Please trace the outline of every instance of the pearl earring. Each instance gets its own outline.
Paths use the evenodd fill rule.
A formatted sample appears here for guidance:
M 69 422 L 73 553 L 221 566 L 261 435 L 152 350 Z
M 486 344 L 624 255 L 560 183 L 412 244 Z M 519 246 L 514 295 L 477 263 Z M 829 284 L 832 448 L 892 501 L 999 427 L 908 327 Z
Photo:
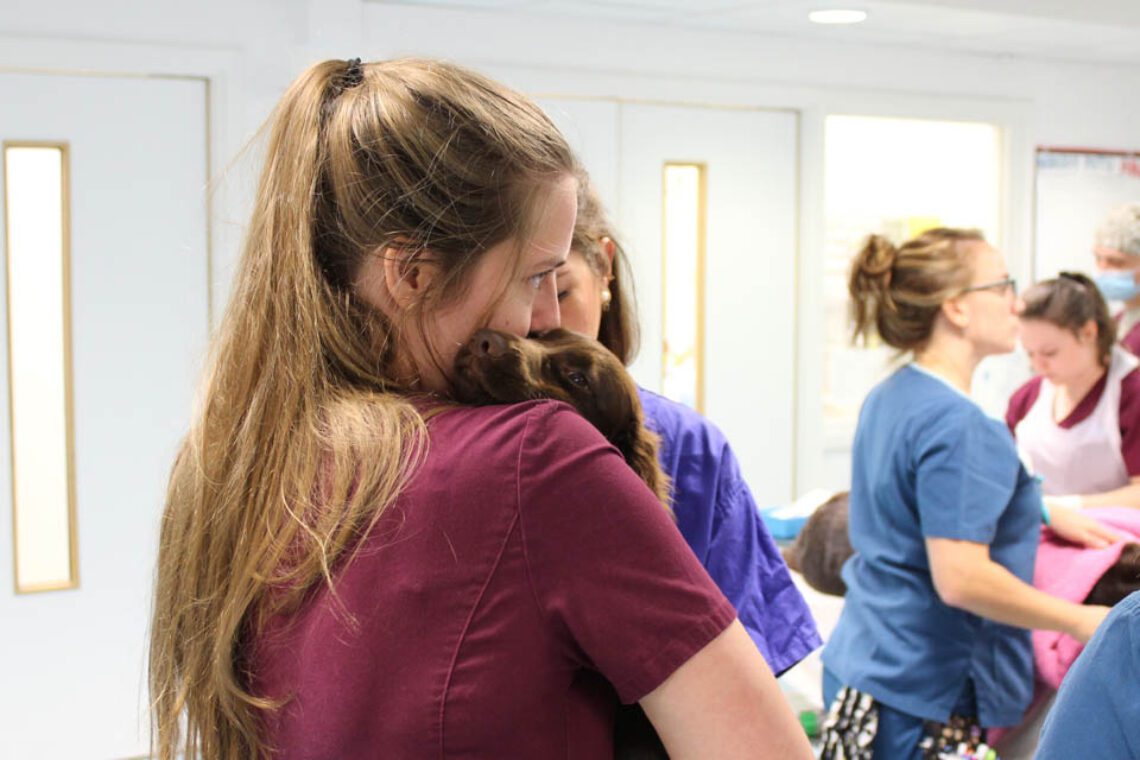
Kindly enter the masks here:
M 601 290 L 600 295 L 603 312 L 609 309 L 612 299 L 612 295 L 608 287 Z

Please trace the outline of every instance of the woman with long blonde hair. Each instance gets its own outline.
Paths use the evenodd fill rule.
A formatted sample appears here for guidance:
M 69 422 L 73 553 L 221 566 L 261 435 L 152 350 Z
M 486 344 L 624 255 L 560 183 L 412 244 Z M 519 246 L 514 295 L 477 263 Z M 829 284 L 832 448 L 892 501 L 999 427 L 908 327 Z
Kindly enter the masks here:
M 480 326 L 523 334 L 558 324 L 554 269 L 567 257 L 576 210 L 575 160 L 558 131 L 529 100 L 486 78 L 441 61 L 401 60 L 376 63 L 329 61 L 311 67 L 288 89 L 272 119 L 268 152 L 232 299 L 215 341 L 199 407 L 171 476 L 161 535 L 150 658 L 156 757 L 589 757 L 610 753 L 616 703 L 640 701 L 674 756 L 811 757 L 807 744 L 771 675 L 725 600 L 692 556 L 659 503 L 602 437 L 567 406 L 546 400 L 505 407 L 462 408 L 448 402 L 450 367 L 459 347 Z

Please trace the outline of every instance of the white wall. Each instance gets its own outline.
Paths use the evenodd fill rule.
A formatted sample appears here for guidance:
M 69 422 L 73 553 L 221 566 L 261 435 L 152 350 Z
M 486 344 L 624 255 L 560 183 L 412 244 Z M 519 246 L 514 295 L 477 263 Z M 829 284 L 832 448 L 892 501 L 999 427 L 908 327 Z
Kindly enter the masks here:
M 1018 226 L 1008 231 L 1017 243 L 1028 231 L 1030 154 L 1035 144 L 1135 149 L 1140 121 L 1140 103 L 1133 97 L 1140 79 L 1138 68 L 943 52 L 912 47 L 845 45 L 827 41 L 561 18 L 422 8 L 359 0 L 118 0 L 111 2 L 8 0 L 0 5 L 0 68 L 35 68 L 200 75 L 211 77 L 214 102 L 214 164 L 218 174 L 252 135 L 288 82 L 306 63 L 328 56 L 379 58 L 400 54 L 439 55 L 482 68 L 529 92 L 790 107 L 805 111 L 803 152 L 805 252 L 810 254 L 820 206 L 821 117 L 829 111 L 997 119 L 1014 128 L 1014 175 L 1011 202 Z M 217 210 L 235 222 L 245 218 L 241 200 Z M 237 242 L 229 239 L 218 257 L 232 261 Z

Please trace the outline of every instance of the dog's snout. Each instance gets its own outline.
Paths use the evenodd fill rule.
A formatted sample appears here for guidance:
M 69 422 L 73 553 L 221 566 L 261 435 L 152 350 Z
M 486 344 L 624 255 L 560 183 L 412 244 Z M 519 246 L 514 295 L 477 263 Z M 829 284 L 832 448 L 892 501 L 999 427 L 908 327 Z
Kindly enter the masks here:
M 472 337 L 469 344 L 469 349 L 475 356 L 498 356 L 504 354 L 508 349 L 508 345 L 504 336 L 497 331 L 484 329 L 476 332 Z

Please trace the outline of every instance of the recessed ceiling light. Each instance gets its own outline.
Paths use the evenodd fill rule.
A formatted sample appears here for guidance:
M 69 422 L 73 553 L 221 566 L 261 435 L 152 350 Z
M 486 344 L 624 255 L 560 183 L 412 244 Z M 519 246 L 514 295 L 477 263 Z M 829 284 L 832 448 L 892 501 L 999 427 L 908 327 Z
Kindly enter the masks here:
M 807 15 L 810 21 L 821 24 L 853 24 L 863 22 L 867 17 L 866 11 L 846 9 L 828 9 L 812 11 Z

